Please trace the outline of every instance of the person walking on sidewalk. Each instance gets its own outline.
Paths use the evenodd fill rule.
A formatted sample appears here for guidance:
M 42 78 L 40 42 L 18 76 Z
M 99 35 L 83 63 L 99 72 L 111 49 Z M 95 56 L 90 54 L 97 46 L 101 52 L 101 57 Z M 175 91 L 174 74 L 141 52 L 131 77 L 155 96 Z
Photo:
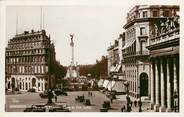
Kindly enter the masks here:
M 134 105 L 136 108 L 137 104 L 137 101 L 135 99 L 134 101 Z
M 130 102 L 131 108 L 133 103 L 131 100 Z
M 123 105 L 122 109 L 121 107 L 121 112 L 124 112 L 125 110 L 125 105 Z
M 91 95 L 89 90 L 88 92 L 88 96 L 90 96 Z

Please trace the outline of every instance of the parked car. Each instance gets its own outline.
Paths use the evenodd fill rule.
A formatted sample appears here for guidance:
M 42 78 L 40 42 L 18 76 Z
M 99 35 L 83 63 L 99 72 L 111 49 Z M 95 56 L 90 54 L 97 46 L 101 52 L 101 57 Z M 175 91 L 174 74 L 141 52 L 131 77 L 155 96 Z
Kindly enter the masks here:
M 68 95 L 67 92 L 63 91 L 60 89 L 55 89 L 54 92 L 57 96 L 62 95 L 68 96 L 66 95 Z
M 43 92 L 38 95 L 42 98 L 47 98 L 48 96 L 48 92 L 46 91 Z
M 30 92 L 36 92 L 35 88 L 31 88 L 27 91 Z

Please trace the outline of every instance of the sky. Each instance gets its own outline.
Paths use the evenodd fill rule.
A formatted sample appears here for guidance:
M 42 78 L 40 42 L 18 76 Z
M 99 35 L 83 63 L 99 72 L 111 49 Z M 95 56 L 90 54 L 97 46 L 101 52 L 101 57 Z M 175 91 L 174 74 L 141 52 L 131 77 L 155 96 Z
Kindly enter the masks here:
M 120 33 L 124 32 L 123 26 L 126 22 L 127 12 L 136 4 L 133 2 L 125 2 L 124 4 L 116 5 L 72 5 L 50 6 L 42 6 L 42 9 L 44 13 L 44 28 L 47 34 L 50 34 L 52 42 L 54 42 L 55 46 L 56 56 L 56 60 L 60 62 L 61 64 L 66 66 L 70 64 L 71 60 L 71 55 L 70 38 L 69 34 L 74 34 L 74 40 L 75 62 L 78 62 L 78 64 L 94 64 L 96 61 L 96 59 L 100 59 L 102 55 L 107 55 L 107 49 L 110 45 L 114 43 L 114 40 L 118 38 Z M 6 44 L 8 39 L 11 39 L 16 33 L 16 14 L 18 17 L 18 26 L 17 24 L 18 33 L 23 33 L 24 30 L 31 31 L 32 28 L 36 31 L 40 30 L 40 17 L 41 7 L 39 6 L 8 6 L 6 10 Z

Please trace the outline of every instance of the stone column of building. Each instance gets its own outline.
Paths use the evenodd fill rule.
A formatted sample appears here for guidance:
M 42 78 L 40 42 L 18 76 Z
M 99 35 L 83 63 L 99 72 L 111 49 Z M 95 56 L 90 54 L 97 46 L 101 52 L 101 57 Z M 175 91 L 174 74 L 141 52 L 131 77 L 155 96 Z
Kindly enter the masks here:
M 179 93 L 179 63 L 178 65 L 179 59 L 177 55 L 174 59 L 174 92 L 176 93 L 177 97 L 174 98 L 178 98 L 178 102 L 177 100 L 174 104 L 174 106 L 179 106 L 179 95 L 178 97 Z
M 166 86 L 165 88 L 165 81 L 166 77 L 165 79 L 166 74 L 165 76 L 166 72 L 164 68 L 165 68 L 164 64 L 165 65 L 164 61 L 166 60 L 163 58 L 161 58 L 160 71 L 161 75 L 160 79 L 161 77 L 161 103 L 160 112 L 165 112 L 165 96 L 166 96 L 165 92 L 166 94 L 165 90 Z
M 171 106 L 171 80 L 170 71 L 171 73 L 170 65 L 170 61 L 171 61 L 169 57 L 167 60 L 167 112 L 168 112 L 172 111 Z
M 160 93 L 159 88 L 160 90 L 160 84 L 159 79 L 160 75 L 159 72 L 160 74 L 159 69 L 160 65 L 159 60 L 160 59 L 156 58 L 155 63 L 155 77 L 156 83 L 155 81 L 156 86 L 155 93 L 155 97 L 156 101 L 155 99 L 155 104 L 154 109 L 156 113 L 157 111 L 158 113 L 160 104 L 159 101 Z
M 151 76 L 152 74 L 151 79 L 151 109 L 155 108 L 154 107 L 155 101 L 155 63 L 153 59 L 152 61 L 151 68 L 152 66 L 151 71 Z

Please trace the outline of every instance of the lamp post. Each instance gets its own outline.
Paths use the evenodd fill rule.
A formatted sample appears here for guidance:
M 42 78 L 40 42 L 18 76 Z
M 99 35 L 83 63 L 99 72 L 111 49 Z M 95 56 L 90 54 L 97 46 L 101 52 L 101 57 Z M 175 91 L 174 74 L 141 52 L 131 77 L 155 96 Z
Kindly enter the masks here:
M 129 91 L 129 83 L 130 82 L 126 81 L 122 84 L 124 84 L 126 88 L 126 93 L 128 97 Z
M 127 112 L 130 112 L 131 110 L 130 102 L 131 102 L 129 95 L 129 83 L 130 82 L 126 81 L 122 84 L 124 84 L 126 88 L 126 92 L 127 96 L 126 95 L 127 107 Z
M 142 107 L 141 94 L 140 90 L 140 86 L 138 87 L 139 91 L 139 99 L 138 104 L 139 108 L 139 112 L 142 112 L 142 108 L 140 107 Z

